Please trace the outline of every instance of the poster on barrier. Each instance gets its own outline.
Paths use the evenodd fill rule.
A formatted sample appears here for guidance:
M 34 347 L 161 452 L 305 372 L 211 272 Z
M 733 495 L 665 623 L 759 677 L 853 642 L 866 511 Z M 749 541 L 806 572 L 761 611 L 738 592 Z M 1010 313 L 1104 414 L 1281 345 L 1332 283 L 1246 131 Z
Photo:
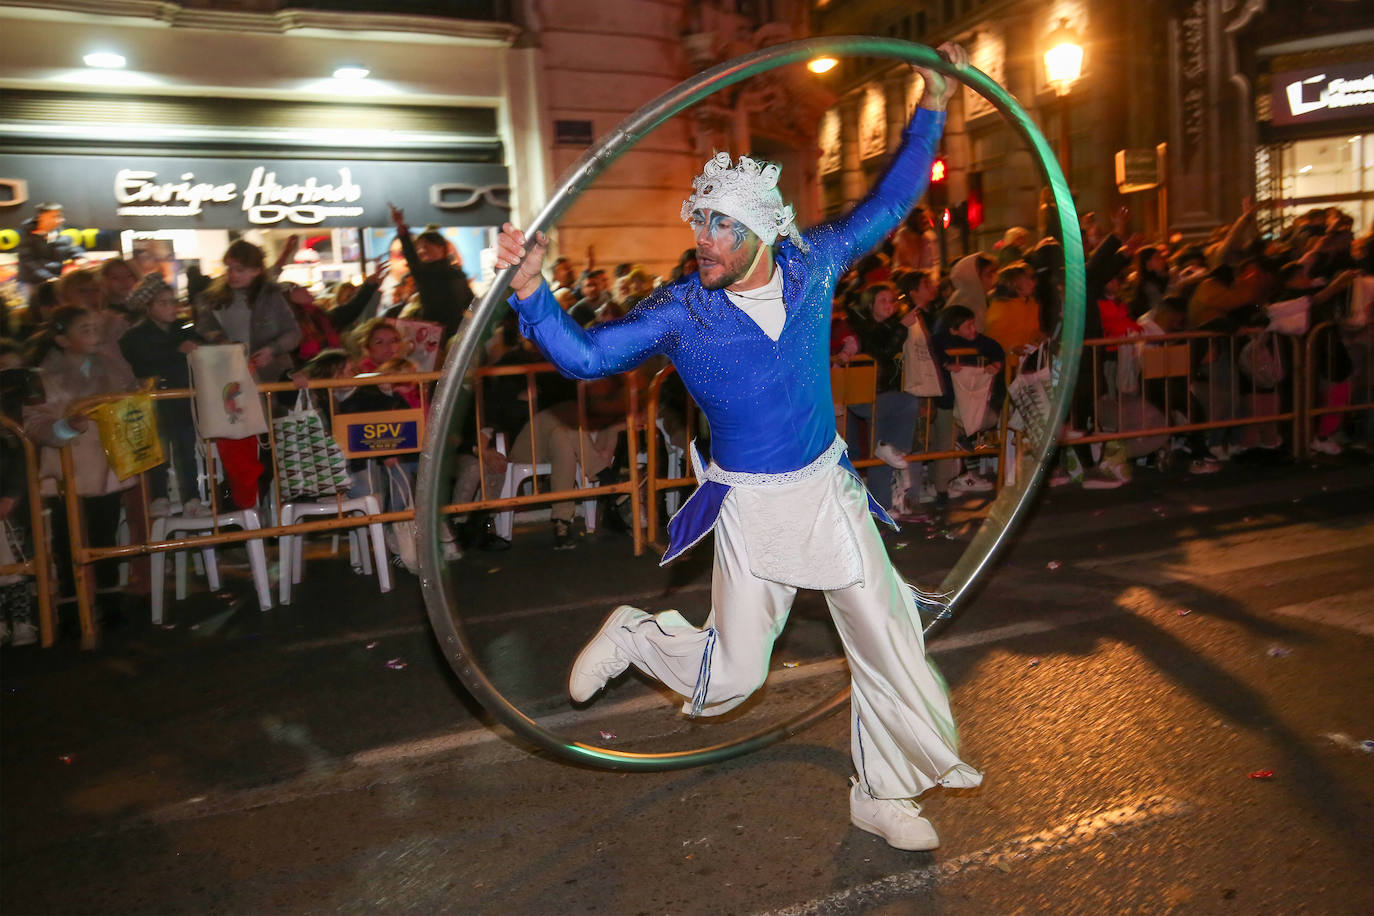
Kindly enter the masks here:
M 416 409 L 356 413 L 335 413 L 333 417 L 333 434 L 347 458 L 371 458 L 421 452 L 425 431 L 424 411 Z
M 398 355 L 414 363 L 420 372 L 430 372 L 436 370 L 439 347 L 444 327 L 439 323 L 409 319 L 398 319 L 393 323 L 402 340 L 402 346 L 398 348 Z

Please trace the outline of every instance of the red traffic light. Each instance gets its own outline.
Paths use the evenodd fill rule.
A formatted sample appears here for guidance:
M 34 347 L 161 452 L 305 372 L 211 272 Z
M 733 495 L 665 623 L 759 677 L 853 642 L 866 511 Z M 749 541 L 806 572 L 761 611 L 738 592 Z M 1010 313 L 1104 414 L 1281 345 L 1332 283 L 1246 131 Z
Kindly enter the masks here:
M 932 165 L 930 180 L 932 184 L 942 182 L 946 179 L 947 172 L 946 163 L 943 158 L 936 158 Z

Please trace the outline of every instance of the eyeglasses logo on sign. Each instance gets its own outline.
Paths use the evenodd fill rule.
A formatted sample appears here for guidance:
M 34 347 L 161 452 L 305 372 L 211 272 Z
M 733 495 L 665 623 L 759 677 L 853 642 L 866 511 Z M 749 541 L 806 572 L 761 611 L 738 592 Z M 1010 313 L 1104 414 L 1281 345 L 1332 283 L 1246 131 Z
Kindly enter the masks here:
M 501 209 L 510 210 L 509 188 L 505 186 L 475 186 L 459 183 L 439 183 L 430 186 L 430 205 L 439 210 L 452 210 L 465 209 L 482 201 Z
M 1326 83 L 1317 93 L 1315 98 L 1311 98 L 1312 91 L 1309 87 L 1322 84 L 1328 79 L 1325 73 L 1288 83 L 1285 88 L 1290 113 L 1292 117 L 1298 117 L 1324 109 L 1347 108 L 1374 105 L 1374 73 L 1357 79 L 1335 78 Z
M 336 205 L 356 202 L 362 197 L 362 188 L 353 182 L 348 167 L 340 167 L 338 184 L 322 183 L 313 175 L 301 184 L 279 184 L 276 172 L 259 165 L 252 172 L 241 197 L 241 207 L 252 224 L 268 225 L 287 220 L 296 224 L 315 225 L 330 217 L 355 217 L 363 215 L 364 207 Z M 227 204 L 240 198 L 237 183 L 214 184 L 196 181 L 192 172 L 181 173 L 178 181 L 158 182 L 158 172 L 149 170 L 122 169 L 115 175 L 114 194 L 119 205 L 115 213 L 124 216 L 195 216 L 203 213 L 207 204 Z

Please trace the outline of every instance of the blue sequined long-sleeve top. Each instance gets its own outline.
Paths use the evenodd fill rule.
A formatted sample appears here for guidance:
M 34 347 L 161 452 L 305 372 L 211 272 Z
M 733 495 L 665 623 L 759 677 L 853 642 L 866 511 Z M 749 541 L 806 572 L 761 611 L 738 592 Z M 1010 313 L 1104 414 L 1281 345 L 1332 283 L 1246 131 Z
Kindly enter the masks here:
M 721 290 L 705 290 L 695 273 L 658 289 L 621 319 L 582 330 L 559 306 L 544 283 L 527 299 L 509 299 L 519 316 L 521 333 L 535 341 L 548 359 L 568 377 L 590 379 L 627 371 L 653 355 L 670 357 L 688 391 L 711 423 L 711 460 L 728 471 L 771 474 L 798 470 L 824 453 L 836 437 L 829 373 L 829 335 L 833 291 L 840 276 L 902 220 L 925 190 L 944 122 L 944 113 L 918 108 L 886 173 L 866 197 L 846 216 L 803 233 L 810 250 L 804 253 L 786 238 L 776 246 L 775 267 L 782 272 L 786 320 L 779 339 L 774 341 Z

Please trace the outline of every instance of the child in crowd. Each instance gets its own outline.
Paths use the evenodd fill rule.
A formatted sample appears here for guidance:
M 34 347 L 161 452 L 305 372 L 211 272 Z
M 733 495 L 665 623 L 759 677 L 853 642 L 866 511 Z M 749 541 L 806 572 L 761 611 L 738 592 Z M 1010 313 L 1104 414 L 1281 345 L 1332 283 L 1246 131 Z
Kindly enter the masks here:
M 158 274 L 150 274 L 130 294 L 127 301 L 129 312 L 147 315 L 119 339 L 122 354 L 137 378 L 157 378 L 157 388 L 185 389 L 190 387 L 187 355 L 199 346 L 201 339 L 194 329 L 178 320 L 179 305 L 173 291 Z M 204 509 L 196 484 L 196 433 L 188 398 L 157 400 L 158 428 L 166 456 L 171 462 L 170 470 L 166 463 L 148 473 L 151 496 L 149 513 L 152 518 L 165 517 L 170 511 L 168 482 L 171 470 L 175 471 L 178 493 L 185 516 L 203 515 Z
M 75 479 L 67 483 L 81 499 L 89 545 L 100 547 L 115 545 L 121 505 L 126 511 L 132 543 L 144 543 L 146 530 L 141 499 L 134 498 L 136 477 L 120 482 L 108 462 L 92 420 L 85 416 L 66 417 L 69 407 L 78 400 L 95 395 L 131 391 L 138 385 L 126 362 L 107 358 L 101 349 L 101 326 L 97 315 L 80 306 L 63 306 L 54 312 L 47 331 L 38 341 L 31 356 L 40 369 L 45 397 L 41 404 L 26 405 L 23 411 L 25 433 L 42 447 L 41 470 L 46 494 L 53 496 L 54 550 L 62 554 L 69 542 L 64 508 L 57 504 L 55 482 L 62 477 L 59 448 L 72 444 Z M 102 563 L 98 578 L 89 566 L 85 567 L 88 589 L 93 595 L 96 585 L 113 586 L 117 580 L 117 563 Z M 146 575 L 130 586 L 135 591 L 147 591 Z M 58 558 L 57 567 L 62 572 L 71 568 L 67 558 Z
M 957 416 L 954 373 L 982 372 L 992 376 L 985 422 L 980 428 L 988 428 L 987 418 L 996 423 L 1005 395 L 1002 373 L 1006 353 L 996 340 L 978 332 L 974 311 L 963 306 L 951 304 L 940 313 L 938 330 L 932 342 L 944 392 L 937 400 L 934 450 L 939 451 L 951 450 L 960 436 L 973 437 L 980 429 L 965 429 Z M 961 459 L 943 459 L 935 463 L 934 482 L 937 510 L 947 505 L 949 495 L 973 492 L 986 492 L 995 488 L 993 483 L 970 472 L 958 474 Z M 950 351 L 974 350 L 973 355 L 956 355 Z
M 28 514 L 26 477 L 27 466 L 20 438 L 0 427 L 0 566 L 19 562 L 30 553 L 31 533 Z M 27 577 L 0 575 L 0 644 L 29 645 L 38 641 L 39 631 L 34 622 L 32 584 Z M 15 422 L 23 422 L 19 406 L 29 385 L 18 344 L 9 338 L 0 338 L 0 411 Z

